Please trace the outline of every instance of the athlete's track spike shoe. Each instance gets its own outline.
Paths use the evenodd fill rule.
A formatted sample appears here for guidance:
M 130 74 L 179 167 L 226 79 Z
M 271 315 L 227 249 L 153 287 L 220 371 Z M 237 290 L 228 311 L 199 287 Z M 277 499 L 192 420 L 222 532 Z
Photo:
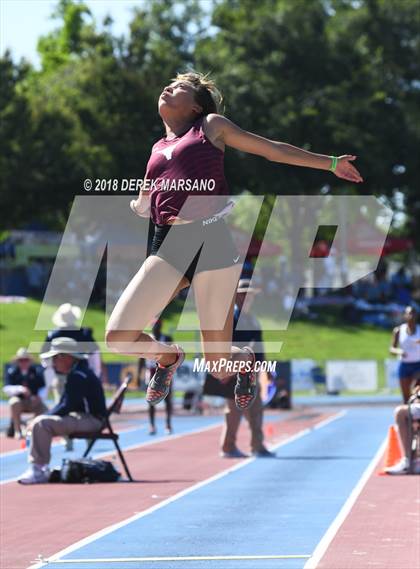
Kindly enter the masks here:
M 244 373 L 237 373 L 237 380 L 234 392 L 235 394 L 235 403 L 238 409 L 243 410 L 248 409 L 253 403 L 257 395 L 257 380 L 255 370 L 255 355 L 252 349 L 248 347 L 244 347 L 243 350 L 247 352 L 251 355 L 251 370 Z
M 158 363 L 156 371 L 149 383 L 147 388 L 146 401 L 152 405 L 156 405 L 160 402 L 165 399 L 169 392 L 174 373 L 184 360 L 185 354 L 181 347 L 175 344 L 177 351 L 177 358 L 174 364 L 167 367 L 162 366 Z

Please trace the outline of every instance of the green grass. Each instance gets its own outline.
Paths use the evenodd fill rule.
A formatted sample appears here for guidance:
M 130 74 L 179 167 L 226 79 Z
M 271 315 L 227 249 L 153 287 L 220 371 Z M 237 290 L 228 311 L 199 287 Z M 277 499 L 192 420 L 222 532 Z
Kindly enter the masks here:
M 12 359 L 17 349 L 21 346 L 27 347 L 31 342 L 44 342 L 47 332 L 44 330 L 34 330 L 40 308 L 41 302 L 29 298 L 26 303 L 0 304 L 0 372 L 3 376 L 3 366 Z M 95 339 L 101 343 L 104 339 L 104 328 L 105 324 L 104 311 L 93 308 L 88 310 L 83 321 L 83 325 L 91 327 L 94 331 Z M 102 355 L 105 362 L 118 361 L 127 361 L 131 359 L 117 354 L 110 354 L 106 353 Z
M 265 339 L 284 341 L 280 355 L 281 359 L 290 359 L 311 358 L 316 360 L 337 359 L 372 359 L 381 360 L 387 357 L 390 340 L 390 332 L 383 330 L 371 329 L 363 327 L 332 326 L 319 323 L 297 321 L 290 324 L 287 331 L 267 333 Z M 263 329 L 265 329 L 264 319 L 262 319 Z
M 297 359 L 314 359 L 323 368 L 327 360 L 335 359 L 352 360 L 376 360 L 378 364 L 378 387 L 382 390 L 385 386 L 385 373 L 383 360 L 389 356 L 388 348 L 389 348 L 391 335 L 389 331 L 362 326 L 327 325 L 323 323 L 292 321 L 287 330 L 283 332 L 264 333 L 264 340 L 276 340 L 284 342 L 279 355 L 272 354 L 273 358 L 284 360 Z M 263 329 L 267 329 L 270 323 L 262 319 Z M 271 355 L 267 353 L 265 358 L 270 359 Z
M 274 326 L 274 320 L 268 316 L 261 318 L 262 329 L 267 330 L 264 334 L 264 341 L 283 341 L 283 346 L 279 354 L 273 354 L 272 359 L 294 359 L 311 358 L 323 365 L 326 359 L 371 359 L 379 361 L 379 386 L 384 387 L 383 359 L 388 357 L 388 349 L 390 342 L 390 332 L 364 326 L 345 326 L 337 324 L 333 318 L 326 322 L 312 322 L 292 321 L 286 331 L 269 332 Z M 40 307 L 40 301 L 29 299 L 26 303 L 0 304 L 0 368 L 2 373 L 4 364 L 10 360 L 20 346 L 28 346 L 31 341 L 43 342 L 47 331 L 34 329 Z M 91 327 L 98 342 L 104 342 L 105 315 L 101 309 L 89 308 L 83 321 L 83 325 Z M 165 315 L 164 333 L 176 328 L 178 319 L 177 306 L 173 304 Z M 103 353 L 104 362 L 129 361 L 135 359 L 113 353 Z M 196 336 L 195 332 L 174 332 L 174 339 L 193 340 Z M 195 320 L 195 313 L 186 313 L 186 320 L 191 322 Z M 271 354 L 266 353 L 268 360 Z

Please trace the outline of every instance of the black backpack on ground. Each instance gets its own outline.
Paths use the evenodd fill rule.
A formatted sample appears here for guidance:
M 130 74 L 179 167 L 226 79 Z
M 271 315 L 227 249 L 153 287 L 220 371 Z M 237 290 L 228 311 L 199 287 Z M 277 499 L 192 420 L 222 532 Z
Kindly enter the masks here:
M 60 481 L 67 483 L 82 483 L 105 482 L 116 482 L 120 477 L 120 473 L 115 469 L 114 465 L 110 462 L 102 460 L 95 460 L 87 458 L 76 460 L 64 459 L 60 473 Z

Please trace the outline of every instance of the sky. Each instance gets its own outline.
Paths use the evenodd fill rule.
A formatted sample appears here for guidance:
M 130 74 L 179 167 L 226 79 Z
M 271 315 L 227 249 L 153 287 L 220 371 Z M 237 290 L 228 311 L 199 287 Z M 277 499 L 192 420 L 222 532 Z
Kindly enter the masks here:
M 58 22 L 50 19 L 51 15 L 57 3 L 55 0 L 0 0 L 0 51 L 2 55 L 8 47 L 12 52 L 12 56 L 15 61 L 23 57 L 39 67 L 39 58 L 36 51 L 37 42 L 39 37 L 47 33 L 58 26 Z M 114 35 L 121 35 L 127 33 L 132 9 L 151 0 L 85 0 L 85 4 L 87 4 L 96 20 L 100 23 L 106 14 L 110 14 L 114 21 L 113 28 Z

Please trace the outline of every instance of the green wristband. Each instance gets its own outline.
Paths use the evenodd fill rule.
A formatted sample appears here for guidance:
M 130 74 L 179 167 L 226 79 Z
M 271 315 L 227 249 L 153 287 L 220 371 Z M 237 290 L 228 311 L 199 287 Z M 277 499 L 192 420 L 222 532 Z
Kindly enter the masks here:
M 335 172 L 337 166 L 338 160 L 339 159 L 335 156 L 330 156 L 330 157 L 332 161 L 331 165 L 329 169 L 330 171 Z

